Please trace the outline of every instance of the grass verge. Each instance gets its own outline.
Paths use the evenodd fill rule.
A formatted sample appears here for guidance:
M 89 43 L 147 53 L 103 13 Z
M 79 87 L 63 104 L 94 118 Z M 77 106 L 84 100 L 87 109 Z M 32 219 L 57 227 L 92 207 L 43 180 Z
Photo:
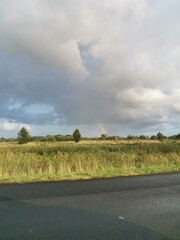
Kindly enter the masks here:
M 65 143 L 51 143 L 16 146 L 16 144 L 12 144 L 8 146 L 0 146 L 0 183 L 13 183 L 50 181 L 69 180 L 100 178 L 149 174 L 180 171 L 180 144 L 175 142 L 161 143 L 157 142 L 153 143 L 125 143 L 118 142 L 111 144 L 112 143 L 91 144 L 84 142 L 83 144 Z

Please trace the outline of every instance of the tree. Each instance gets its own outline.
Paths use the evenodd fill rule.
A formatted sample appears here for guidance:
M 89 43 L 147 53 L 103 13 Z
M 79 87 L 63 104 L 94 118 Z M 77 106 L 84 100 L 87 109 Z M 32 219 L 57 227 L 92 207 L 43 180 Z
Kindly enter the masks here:
M 138 139 L 138 136 L 128 135 L 127 138 L 127 140 L 133 140 Z
M 81 135 L 79 130 L 77 129 L 76 129 L 73 134 L 73 137 L 75 142 L 79 142 L 81 139 Z
M 55 136 L 51 135 L 47 135 L 46 137 L 46 141 L 51 142 L 55 142 L 56 140 Z
M 152 140 L 157 140 L 157 136 L 153 135 L 151 137 Z
M 141 135 L 140 134 L 139 139 L 144 140 L 146 139 L 146 136 L 145 135 Z
M 180 139 L 180 133 L 178 134 L 177 134 L 175 138 L 178 139 Z
M 30 141 L 31 137 L 26 128 L 24 127 L 22 127 L 18 133 L 18 143 L 20 144 L 24 144 Z
M 101 134 L 101 138 L 102 140 L 106 140 L 110 138 L 109 137 L 108 134 Z
M 157 132 L 157 137 L 159 141 L 164 141 L 162 140 L 166 137 L 160 132 L 158 134 Z

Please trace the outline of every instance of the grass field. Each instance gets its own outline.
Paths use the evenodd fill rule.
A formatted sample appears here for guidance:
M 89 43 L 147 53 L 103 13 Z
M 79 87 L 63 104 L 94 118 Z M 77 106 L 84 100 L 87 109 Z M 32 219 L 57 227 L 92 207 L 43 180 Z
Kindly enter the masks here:
M 30 143 L 26 145 L 19 145 L 16 143 L 0 143 L 0 182 L 6 183 L 11 182 L 23 182 L 46 181 L 51 181 L 69 179 L 84 179 L 106 177 L 131 175 L 144 174 L 167 172 L 180 171 L 180 143 L 176 142 L 165 142 L 151 141 L 141 141 L 137 142 L 129 141 L 84 141 L 79 143 L 69 142 L 41 143 Z

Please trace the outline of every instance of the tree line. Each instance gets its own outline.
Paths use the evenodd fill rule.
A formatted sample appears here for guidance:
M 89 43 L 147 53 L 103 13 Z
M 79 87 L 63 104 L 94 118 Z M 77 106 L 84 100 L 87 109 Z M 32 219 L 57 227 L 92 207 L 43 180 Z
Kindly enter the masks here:
M 76 129 L 73 133 L 71 137 L 71 135 L 67 135 L 66 137 L 62 135 L 49 135 L 45 137 L 34 137 L 30 136 L 29 132 L 28 131 L 25 127 L 22 127 L 18 133 L 18 135 L 17 139 L 19 144 L 24 144 L 30 141 L 34 141 L 38 140 L 43 141 L 61 141 L 70 141 L 74 140 L 75 142 L 79 142 L 81 139 L 81 135 L 79 129 Z
M 150 136 L 142 135 L 139 136 L 135 135 L 128 135 L 127 137 L 115 136 L 110 136 L 107 134 L 103 134 L 99 137 L 90 138 L 86 137 L 82 137 L 80 132 L 79 129 L 75 129 L 75 130 L 72 135 L 63 135 L 59 134 L 55 135 L 39 136 L 31 136 L 28 131 L 25 127 L 22 127 L 18 133 L 16 139 L 11 138 L 9 139 L 1 138 L 1 141 L 13 141 L 17 140 L 19 144 L 24 144 L 30 142 L 46 142 L 65 141 L 73 141 L 78 142 L 83 139 L 84 140 L 156 140 L 163 141 L 166 139 L 171 139 L 176 140 L 180 139 L 180 133 L 176 135 L 170 136 L 168 137 L 159 132 L 155 135 Z

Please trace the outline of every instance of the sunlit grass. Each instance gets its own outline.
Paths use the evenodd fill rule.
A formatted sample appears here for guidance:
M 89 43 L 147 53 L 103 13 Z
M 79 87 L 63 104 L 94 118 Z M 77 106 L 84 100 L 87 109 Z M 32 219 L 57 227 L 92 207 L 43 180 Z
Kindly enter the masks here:
M 27 145 L 20 146 L 15 143 L 11 144 L 6 143 L 0 147 L 0 182 L 23 182 L 57 180 L 72 179 L 83 179 L 103 177 L 108 177 L 129 175 L 146 174 L 163 172 L 180 171 L 180 143 L 171 142 L 163 143 L 153 142 L 149 143 L 139 142 L 129 142 L 131 143 L 117 141 L 112 143 L 105 141 L 101 141 L 97 144 L 88 141 L 78 144 L 71 142 L 41 143 L 31 143 Z

